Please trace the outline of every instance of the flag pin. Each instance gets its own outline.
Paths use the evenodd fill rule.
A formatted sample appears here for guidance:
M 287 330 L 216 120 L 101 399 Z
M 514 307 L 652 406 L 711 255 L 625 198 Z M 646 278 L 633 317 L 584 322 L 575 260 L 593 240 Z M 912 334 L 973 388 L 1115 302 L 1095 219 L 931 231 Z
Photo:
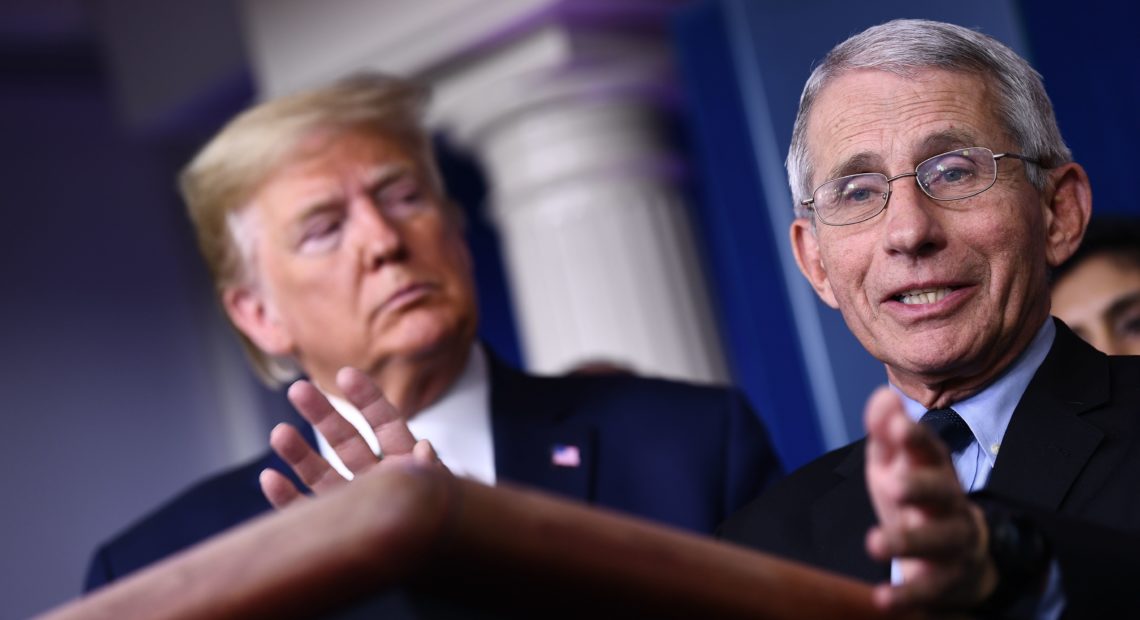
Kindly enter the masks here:
M 573 445 L 555 444 L 551 450 L 551 464 L 557 467 L 564 467 L 575 468 L 581 466 L 581 454 L 578 446 Z

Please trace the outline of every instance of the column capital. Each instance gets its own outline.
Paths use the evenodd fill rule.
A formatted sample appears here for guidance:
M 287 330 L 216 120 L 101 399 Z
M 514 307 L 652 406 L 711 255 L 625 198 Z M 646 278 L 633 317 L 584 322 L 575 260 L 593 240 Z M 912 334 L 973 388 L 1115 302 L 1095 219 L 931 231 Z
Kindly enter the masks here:
M 447 67 L 477 59 L 543 30 L 582 31 L 622 30 L 630 32 L 660 30 L 679 0 L 433 0 L 386 0 L 340 0 L 316 3 L 305 0 L 243 0 L 248 43 L 263 97 L 272 97 L 318 85 L 335 76 L 368 69 L 437 81 L 435 77 L 452 72 Z

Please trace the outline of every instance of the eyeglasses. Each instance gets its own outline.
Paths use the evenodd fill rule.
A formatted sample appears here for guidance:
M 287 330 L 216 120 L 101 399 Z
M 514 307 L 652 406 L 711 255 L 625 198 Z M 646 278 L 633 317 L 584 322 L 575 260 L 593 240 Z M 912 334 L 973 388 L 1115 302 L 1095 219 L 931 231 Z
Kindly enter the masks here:
M 934 156 L 918 164 L 914 171 L 890 177 L 880 173 L 862 173 L 829 180 L 815 189 L 810 199 L 803 200 L 801 204 L 814 212 L 820 221 L 830 226 L 841 226 L 859 223 L 875 217 L 885 209 L 890 198 L 892 182 L 901 178 L 913 176 L 921 190 L 932 199 L 946 201 L 968 198 L 984 192 L 995 184 L 997 176 L 997 160 L 1008 157 L 1041 166 L 1037 160 L 1013 153 L 996 153 L 985 147 L 969 147 Z

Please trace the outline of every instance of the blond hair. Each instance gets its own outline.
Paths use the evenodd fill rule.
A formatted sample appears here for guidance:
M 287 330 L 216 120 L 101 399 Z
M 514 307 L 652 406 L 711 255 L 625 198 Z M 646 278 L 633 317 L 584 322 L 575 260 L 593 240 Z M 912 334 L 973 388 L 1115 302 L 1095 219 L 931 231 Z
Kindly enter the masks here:
M 282 166 L 301 156 L 297 148 L 310 136 L 318 132 L 361 131 L 395 141 L 421 161 L 432 185 L 443 194 L 430 143 L 421 121 L 428 91 L 417 83 L 381 74 L 357 74 L 320 88 L 285 96 L 256 105 L 235 117 L 201 149 L 179 175 L 179 185 L 197 236 L 198 246 L 206 262 L 219 297 L 230 286 L 255 284 L 252 234 L 240 216 L 260 187 Z M 235 326 L 244 348 L 259 377 L 273 388 L 298 376 L 298 369 L 293 360 L 264 353 Z

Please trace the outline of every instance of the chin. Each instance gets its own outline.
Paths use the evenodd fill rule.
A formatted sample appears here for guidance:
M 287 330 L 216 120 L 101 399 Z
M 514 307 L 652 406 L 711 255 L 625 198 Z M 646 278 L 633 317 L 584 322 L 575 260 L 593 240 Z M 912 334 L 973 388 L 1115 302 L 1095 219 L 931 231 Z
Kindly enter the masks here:
M 913 373 L 929 377 L 943 377 L 953 375 L 960 375 L 965 371 L 976 366 L 980 360 L 976 352 L 959 343 L 953 343 L 942 347 L 928 346 L 919 351 L 910 351 L 902 361 L 904 367 L 910 369 Z
M 430 357 L 456 349 L 455 354 L 467 355 L 458 322 L 430 313 L 434 316 L 409 316 L 390 332 L 385 348 L 399 356 L 411 359 Z M 463 352 L 458 351 L 462 346 Z
M 969 353 L 964 344 L 953 338 L 939 337 L 939 334 L 916 334 L 911 337 L 903 339 L 896 344 L 893 351 L 884 351 L 885 355 L 877 357 L 889 365 L 912 373 L 925 375 L 929 374 L 938 375 L 957 365 L 959 361 L 968 357 Z

